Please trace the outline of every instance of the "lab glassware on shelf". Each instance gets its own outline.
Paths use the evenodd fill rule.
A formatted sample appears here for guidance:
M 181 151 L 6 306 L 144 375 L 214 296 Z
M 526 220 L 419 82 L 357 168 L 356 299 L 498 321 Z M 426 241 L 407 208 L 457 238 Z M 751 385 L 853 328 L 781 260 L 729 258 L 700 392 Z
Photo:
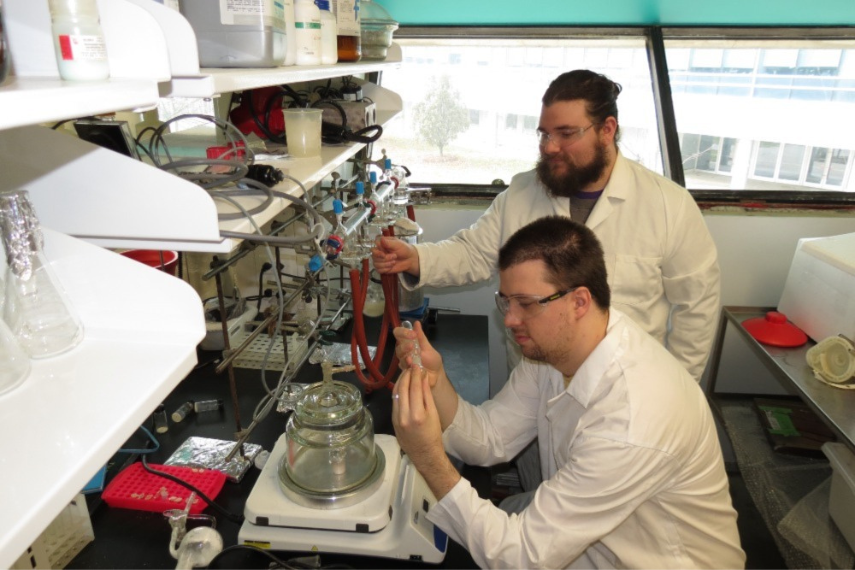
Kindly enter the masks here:
M 32 207 L 26 190 L 0 192 L 0 227 L 7 258 L 5 299 L 3 307 L 3 318 L 25 351 L 33 358 L 44 358 L 58 355 L 78 345 L 83 338 L 83 328 L 58 280 L 44 257 L 41 229 Z

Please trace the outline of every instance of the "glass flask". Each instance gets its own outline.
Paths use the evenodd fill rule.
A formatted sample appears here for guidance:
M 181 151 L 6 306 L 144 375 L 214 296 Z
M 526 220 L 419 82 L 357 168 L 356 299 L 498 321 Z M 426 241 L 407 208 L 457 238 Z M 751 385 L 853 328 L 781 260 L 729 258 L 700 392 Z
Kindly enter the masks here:
M 301 491 L 309 495 L 344 493 L 357 488 L 371 477 L 377 464 L 377 456 L 375 452 L 373 422 L 371 414 L 363 407 L 360 392 L 355 386 L 340 381 L 326 380 L 307 387 L 288 422 L 286 432 L 288 447 L 280 468 L 280 480 L 284 473 Z
M 33 358 L 46 358 L 65 352 L 80 343 L 83 337 L 83 328 L 43 253 L 43 236 L 26 190 L 0 192 L 0 230 L 7 257 L 7 264 L 3 318 L 23 349 Z
M 21 347 L 14 335 L 2 319 L 0 319 L 0 395 L 12 390 L 21 384 L 28 375 L 30 368 L 30 361 L 28 356 Z

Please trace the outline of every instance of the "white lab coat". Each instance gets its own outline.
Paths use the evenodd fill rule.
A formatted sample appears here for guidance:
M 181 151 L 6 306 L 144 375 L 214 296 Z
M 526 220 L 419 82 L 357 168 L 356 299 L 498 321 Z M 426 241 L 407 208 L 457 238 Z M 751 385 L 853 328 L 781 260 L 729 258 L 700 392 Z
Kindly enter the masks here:
M 720 287 L 716 248 L 697 205 L 687 190 L 619 154 L 609 181 L 586 222 L 602 243 L 612 295 L 612 305 L 627 314 L 647 332 L 666 346 L 696 380 L 700 380 L 707 360 L 718 318 Z M 534 170 L 515 175 L 508 189 L 497 196 L 488 210 L 469 229 L 461 230 L 447 240 L 417 246 L 420 260 L 420 279 L 403 279 L 405 287 L 465 285 L 490 278 L 497 269 L 498 251 L 514 232 L 535 219 L 550 215 L 570 216 L 569 198 L 551 197 L 538 181 Z
M 463 479 L 429 511 L 428 519 L 469 550 L 478 566 L 493 568 L 742 568 L 746 560 L 740 543 L 717 434 L 709 406 L 699 386 L 665 349 L 618 310 L 611 310 L 606 337 L 591 353 L 565 389 L 562 374 L 547 364 L 524 359 L 513 371 L 507 384 L 495 398 L 476 408 L 461 399 L 455 418 L 442 436 L 447 451 L 469 464 L 488 465 L 509 461 L 537 435 L 546 481 L 539 486 L 529 507 L 519 515 L 510 515 L 485 500 Z

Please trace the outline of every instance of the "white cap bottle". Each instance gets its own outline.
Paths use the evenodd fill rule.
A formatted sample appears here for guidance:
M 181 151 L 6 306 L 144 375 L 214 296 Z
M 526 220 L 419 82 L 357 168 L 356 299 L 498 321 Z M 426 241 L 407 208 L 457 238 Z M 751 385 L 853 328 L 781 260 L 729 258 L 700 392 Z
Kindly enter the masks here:
M 319 9 L 312 0 L 296 0 L 294 7 L 295 11 L 296 44 L 297 44 L 295 65 L 301 66 L 321 64 L 321 15 Z
M 338 58 L 337 25 L 336 18 L 330 10 L 330 5 L 329 0 L 314 0 L 321 13 L 321 64 L 326 65 L 337 64 Z
M 73 81 L 86 81 L 107 79 L 110 75 L 105 42 L 97 8 L 96 0 L 50 0 L 49 5 L 52 18 L 52 31 L 59 72 L 62 79 Z

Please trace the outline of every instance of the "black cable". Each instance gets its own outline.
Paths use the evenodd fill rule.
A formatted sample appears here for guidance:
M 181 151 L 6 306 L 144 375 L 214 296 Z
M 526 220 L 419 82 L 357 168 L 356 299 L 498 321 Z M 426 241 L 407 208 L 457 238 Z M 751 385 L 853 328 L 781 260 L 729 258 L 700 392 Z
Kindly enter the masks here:
M 273 267 L 269 262 L 266 262 L 262 265 L 259 276 L 258 298 L 256 310 L 260 312 L 261 301 L 263 297 L 263 279 L 264 273 Z
M 242 524 L 244 521 L 244 515 L 236 515 L 230 512 L 213 501 L 193 485 L 183 480 L 168 473 L 155 470 L 148 466 L 146 456 L 142 454 L 141 461 L 144 470 L 150 473 L 164 478 L 180 485 L 192 491 L 226 519 L 237 524 Z
M 226 554 L 240 550 L 246 550 L 258 553 L 266 557 L 276 565 L 270 568 L 283 568 L 289 570 L 316 569 L 349 569 L 354 567 L 343 564 L 319 565 L 309 562 L 303 562 L 303 560 L 311 559 L 320 560 L 317 555 L 305 557 L 297 557 L 286 561 L 276 556 L 269 551 L 255 546 L 243 544 L 237 544 L 225 548 L 214 556 L 209 563 L 208 568 L 210 568 L 213 563 Z

